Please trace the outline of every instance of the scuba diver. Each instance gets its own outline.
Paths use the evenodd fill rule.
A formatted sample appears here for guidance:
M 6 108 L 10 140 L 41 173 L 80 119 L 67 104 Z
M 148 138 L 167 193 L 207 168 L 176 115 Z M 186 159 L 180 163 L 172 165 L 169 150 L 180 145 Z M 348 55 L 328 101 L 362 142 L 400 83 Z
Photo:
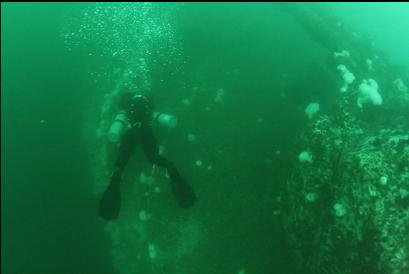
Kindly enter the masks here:
M 121 98 L 119 105 L 120 110 L 110 131 L 125 131 L 121 137 L 117 137 L 120 142 L 118 157 L 114 165 L 114 169 L 111 176 L 109 184 L 100 201 L 99 210 L 99 216 L 106 220 L 112 220 L 117 218 L 119 214 L 121 204 L 120 185 L 122 174 L 129 160 L 134 153 L 137 145 L 141 144 L 146 157 L 153 163 L 166 169 L 170 178 L 171 188 L 177 200 L 181 207 L 186 208 L 192 206 L 196 200 L 196 196 L 193 190 L 190 186 L 184 179 L 172 162 L 159 154 L 159 148 L 158 143 L 153 133 L 152 126 L 155 121 L 158 120 L 160 115 L 153 113 L 153 101 L 145 95 L 132 92 L 126 91 Z

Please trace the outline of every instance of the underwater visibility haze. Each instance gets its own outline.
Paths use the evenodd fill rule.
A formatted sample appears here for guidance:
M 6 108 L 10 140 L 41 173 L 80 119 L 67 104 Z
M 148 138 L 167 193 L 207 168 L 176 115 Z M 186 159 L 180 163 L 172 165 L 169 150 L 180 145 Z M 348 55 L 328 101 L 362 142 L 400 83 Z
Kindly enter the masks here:
M 70 3 L 1 3 L 1 272 L 8 274 L 191 274 L 321 274 L 409 274 L 409 54 L 408 3 Z

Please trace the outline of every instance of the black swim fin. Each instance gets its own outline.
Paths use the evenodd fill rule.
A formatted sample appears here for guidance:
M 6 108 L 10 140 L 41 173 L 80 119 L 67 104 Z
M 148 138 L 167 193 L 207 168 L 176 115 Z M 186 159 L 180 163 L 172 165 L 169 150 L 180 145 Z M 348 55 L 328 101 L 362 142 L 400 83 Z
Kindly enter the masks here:
M 191 186 L 187 183 L 177 170 L 177 169 L 173 167 L 169 167 L 168 170 L 170 177 L 172 191 L 181 207 L 186 208 L 190 207 L 194 205 L 197 199 L 196 195 L 193 190 Z
M 112 176 L 111 181 L 108 187 L 105 191 L 100 201 L 99 208 L 99 216 L 106 220 L 113 220 L 118 218 L 119 213 L 121 205 L 120 185 L 121 175 L 114 173 Z

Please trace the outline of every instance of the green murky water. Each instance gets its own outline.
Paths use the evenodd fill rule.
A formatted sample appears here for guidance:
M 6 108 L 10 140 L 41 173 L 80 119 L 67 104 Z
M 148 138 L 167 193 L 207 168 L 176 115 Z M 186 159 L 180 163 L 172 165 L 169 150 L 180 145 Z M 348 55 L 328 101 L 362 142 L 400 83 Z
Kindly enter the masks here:
M 408 273 L 409 239 L 409 119 L 408 30 L 401 27 L 407 23 L 408 4 L 364 4 L 204 3 L 1 3 L 1 86 L 2 272 L 7 274 L 70 273 L 168 274 L 209 273 L 263 274 L 282 273 Z M 177 117 L 177 127 L 171 128 L 157 124 L 154 129 L 164 155 L 171 159 L 195 190 L 199 200 L 193 208 L 181 209 L 173 197 L 166 171 L 150 163 L 139 148 L 126 168 L 121 186 L 122 204 L 119 220 L 107 222 L 97 216 L 98 201 L 107 186 L 119 145 L 108 141 L 107 134 L 118 110 L 117 102 L 123 87 L 153 96 L 156 110 Z

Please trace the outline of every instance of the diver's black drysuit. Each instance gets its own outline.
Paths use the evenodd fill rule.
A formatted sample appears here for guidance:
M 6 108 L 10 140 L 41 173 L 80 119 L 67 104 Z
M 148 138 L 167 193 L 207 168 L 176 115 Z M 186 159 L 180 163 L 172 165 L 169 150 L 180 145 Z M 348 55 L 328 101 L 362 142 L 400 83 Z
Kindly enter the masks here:
M 126 131 L 122 137 L 119 149 L 119 154 L 114 166 L 114 170 L 111 177 L 110 183 L 101 200 L 99 211 L 99 215 L 103 218 L 108 220 L 117 218 L 119 213 L 120 205 L 120 183 L 123 172 L 129 160 L 134 153 L 137 145 L 141 144 L 144 152 L 146 156 L 152 163 L 167 169 L 170 179 L 173 193 L 182 207 L 188 207 L 194 204 L 196 200 L 196 196 L 192 189 L 187 183 L 175 167 L 173 163 L 159 154 L 159 147 L 152 128 L 153 121 L 152 114 L 152 105 L 145 96 L 143 100 L 139 96 L 137 101 L 129 94 L 125 94 L 121 100 L 120 107 L 126 114 L 132 127 Z

